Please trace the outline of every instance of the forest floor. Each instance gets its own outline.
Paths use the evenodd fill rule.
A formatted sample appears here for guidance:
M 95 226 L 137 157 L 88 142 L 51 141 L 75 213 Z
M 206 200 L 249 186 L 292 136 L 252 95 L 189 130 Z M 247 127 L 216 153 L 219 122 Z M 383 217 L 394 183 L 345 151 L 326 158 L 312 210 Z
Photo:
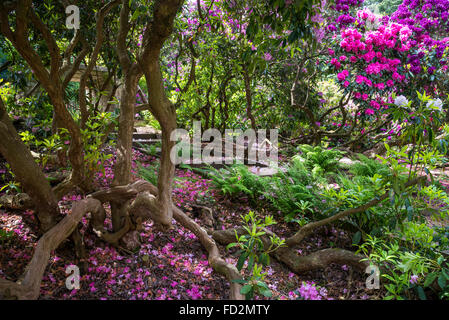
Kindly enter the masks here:
M 153 232 L 152 221 L 147 221 L 140 235 L 141 246 L 135 252 L 110 246 L 90 231 L 83 233 L 88 258 L 83 261 L 77 261 L 72 244 L 68 239 L 52 254 L 42 282 L 40 299 L 187 299 L 228 299 L 230 286 L 226 278 L 212 270 L 207 261 L 207 253 L 193 234 L 178 224 L 174 224 L 174 229 L 167 233 Z M 374 290 L 366 289 L 365 281 L 368 275 L 352 269 L 350 266 L 333 264 L 324 269 L 295 275 L 284 265 L 272 259 L 270 265 L 263 270 L 267 273 L 266 281 L 273 293 L 272 299 L 299 299 L 297 291 L 303 282 L 316 284 L 321 290 L 321 296 L 325 299 L 380 299 L 385 294 L 384 289 Z M 173 191 L 175 204 L 195 219 L 195 205 L 210 207 L 216 219 L 216 228 L 225 229 L 240 226 L 242 221 L 240 215 L 248 213 L 251 208 L 246 198 L 242 198 L 240 203 L 228 199 L 213 188 L 210 180 L 188 170 L 177 169 L 175 183 Z M 0 243 L 0 277 L 16 281 L 30 260 L 37 241 L 37 226 L 32 211 L 18 212 L 6 212 L 0 209 L 0 229 L 13 232 L 12 236 Z M 320 229 L 303 241 L 303 245 L 296 247 L 298 255 L 306 255 L 320 249 L 335 247 L 356 250 L 351 244 L 351 236 L 346 231 L 331 226 Z M 81 270 L 80 289 L 70 291 L 65 287 L 67 265 L 77 264 Z M 295 223 L 286 224 L 276 212 L 269 213 L 279 222 L 272 230 L 283 237 L 287 237 L 296 231 Z M 134 155 L 133 172 L 137 180 L 137 162 L 146 167 L 152 165 L 158 159 L 135 151 Z M 97 182 L 104 188 L 108 187 L 112 179 L 113 161 L 108 161 L 105 167 L 105 172 L 97 174 Z M 73 201 L 80 200 L 81 196 L 74 193 L 64 197 L 60 203 L 63 213 L 69 212 Z M 223 246 L 219 246 L 222 255 L 229 262 L 234 264 L 238 261 L 234 249 L 227 251 Z M 107 207 L 108 217 L 104 223 L 111 229 L 111 221 Z M 88 221 L 84 216 L 82 232 L 87 229 Z

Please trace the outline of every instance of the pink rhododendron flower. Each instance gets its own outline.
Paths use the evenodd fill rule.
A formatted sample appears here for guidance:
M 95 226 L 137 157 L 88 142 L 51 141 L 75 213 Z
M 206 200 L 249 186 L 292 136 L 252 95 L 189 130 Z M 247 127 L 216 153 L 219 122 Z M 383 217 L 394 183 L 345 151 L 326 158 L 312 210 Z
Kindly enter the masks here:
M 337 75 L 338 80 L 343 81 L 344 81 L 349 74 L 348 70 L 344 70 Z

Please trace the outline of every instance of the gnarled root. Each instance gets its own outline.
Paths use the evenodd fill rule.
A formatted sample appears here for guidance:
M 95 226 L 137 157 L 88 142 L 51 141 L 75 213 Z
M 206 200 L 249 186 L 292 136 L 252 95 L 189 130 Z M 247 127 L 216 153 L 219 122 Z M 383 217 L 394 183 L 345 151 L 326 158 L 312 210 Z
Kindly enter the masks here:
M 331 263 L 345 264 L 350 265 L 363 272 L 369 264 L 367 261 L 361 261 L 364 257 L 348 250 L 333 248 L 325 249 L 318 251 L 306 256 L 299 256 L 292 248 L 286 247 L 282 247 L 270 253 L 275 258 L 286 265 L 291 270 L 296 273 L 300 273 L 313 270 L 326 268 Z M 212 231 L 210 232 L 213 238 L 219 243 L 225 245 L 236 241 L 235 236 L 235 230 L 240 235 L 245 233 L 244 229 L 239 228 L 237 229 L 233 229 Z M 265 247 L 268 248 L 271 242 L 267 236 L 262 236 L 261 239 Z M 264 230 L 269 235 L 273 235 L 270 231 Z
M 0 197 L 0 205 L 3 207 L 14 210 L 25 210 L 34 208 L 34 203 L 30 196 L 28 194 L 24 193 L 18 193 L 20 194 L 12 195 L 7 195 L 7 194 Z
M 244 300 L 244 296 L 240 293 L 241 285 L 237 283 L 233 282 L 233 280 L 241 279 L 241 276 L 235 266 L 227 263 L 222 259 L 215 241 L 209 237 L 208 233 L 193 220 L 178 208 L 174 206 L 173 209 L 173 216 L 181 225 L 194 233 L 208 252 L 208 261 L 214 270 L 226 276 L 230 283 L 231 289 L 230 298 L 237 300 Z
M 128 212 L 130 217 L 134 223 L 143 221 L 151 217 L 156 224 L 159 217 L 154 212 L 159 212 L 155 200 L 159 190 L 153 185 L 146 181 L 140 180 L 126 186 L 118 186 L 103 191 L 99 191 L 89 195 L 103 202 L 120 199 L 127 200 L 136 197 L 130 206 Z M 236 267 L 224 261 L 220 254 L 217 246 L 214 240 L 210 238 L 206 231 L 190 218 L 181 210 L 173 205 L 173 218 L 183 226 L 191 231 L 197 237 L 208 253 L 208 259 L 209 263 L 213 269 L 226 277 L 230 282 L 231 289 L 230 298 L 237 300 L 243 300 L 244 296 L 240 293 L 241 285 L 232 281 L 242 278 Z
M 42 236 L 38 242 L 31 260 L 27 266 L 24 273 L 18 281 L 14 282 L 0 278 L 0 296 L 4 299 L 24 299 L 26 300 L 37 299 L 39 295 L 41 281 L 50 257 L 51 252 L 57 248 L 61 242 L 71 235 L 84 215 L 89 212 L 93 213 L 104 210 L 100 201 L 93 199 L 85 199 L 74 203 L 71 213 L 67 215 L 56 225 Z
M 156 197 L 148 191 L 143 192 L 139 193 L 135 199 L 128 208 L 128 212 L 130 216 L 132 216 L 135 221 L 143 221 L 148 219 L 152 219 L 157 230 L 165 232 L 171 228 L 168 228 L 164 217 L 160 215 L 160 211 L 158 207 L 158 202 Z
M 125 219 L 125 223 L 123 227 L 118 231 L 114 233 L 111 233 L 105 230 L 106 229 L 102 226 L 93 227 L 93 231 L 97 234 L 97 236 L 101 238 L 112 245 L 117 247 L 119 244 L 119 240 L 130 230 L 132 223 L 129 218 L 128 215 Z

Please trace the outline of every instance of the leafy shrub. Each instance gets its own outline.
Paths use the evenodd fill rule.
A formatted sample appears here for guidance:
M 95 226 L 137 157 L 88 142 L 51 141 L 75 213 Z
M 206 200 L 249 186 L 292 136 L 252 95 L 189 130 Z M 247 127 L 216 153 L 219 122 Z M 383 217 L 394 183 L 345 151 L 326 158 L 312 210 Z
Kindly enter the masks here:
M 303 158 L 306 167 L 311 171 L 313 176 L 317 177 L 326 175 L 330 173 L 334 173 L 338 169 L 339 165 L 339 161 L 343 156 L 342 152 L 336 149 L 326 149 L 319 146 L 301 145 L 297 148 L 302 152 L 301 158 Z
M 239 257 L 236 267 L 240 272 L 244 266 L 244 264 L 247 260 L 247 270 L 252 274 L 248 278 L 240 280 L 234 280 L 244 285 L 241 289 L 241 293 L 246 295 L 246 299 L 251 299 L 256 294 L 261 294 L 267 297 L 271 297 L 271 292 L 264 280 L 267 274 L 262 272 L 262 267 L 270 265 L 270 253 L 285 245 L 285 241 L 274 235 L 270 237 L 270 245 L 266 249 L 261 238 L 266 234 L 265 228 L 276 223 L 271 216 L 265 216 L 264 219 L 257 218 L 254 212 L 250 211 L 249 213 L 241 217 L 243 221 L 246 234 L 239 236 L 236 231 L 236 242 L 228 244 L 227 249 L 234 247 L 239 247 L 240 249 L 237 253 Z
M 447 259 L 437 249 L 432 243 L 434 239 L 427 226 L 409 224 L 406 228 L 407 232 L 414 232 L 417 228 L 421 230 L 418 238 L 422 237 L 425 241 L 424 245 L 433 248 L 429 251 L 422 251 L 419 247 L 415 247 L 416 241 L 407 241 L 407 235 L 403 233 L 399 233 L 398 239 L 390 239 L 388 244 L 382 239 L 368 236 L 366 242 L 359 246 L 358 252 L 364 253 L 369 261 L 379 267 L 382 276 L 385 280 L 384 285 L 389 294 L 383 299 L 389 300 L 394 299 L 400 300 L 411 299 L 413 293 L 423 300 L 428 299 L 424 288 L 429 292 L 433 292 L 443 299 L 449 299 L 449 265 Z M 398 241 L 405 237 L 406 241 Z
M 314 176 L 310 171 L 305 162 L 301 157 L 296 156 L 291 159 L 289 164 L 286 168 L 285 174 L 279 173 L 278 177 L 279 176 L 284 176 L 289 178 L 296 184 L 311 185 L 317 182 L 320 177 Z M 322 183 L 326 179 L 321 179 Z
M 154 157 L 158 155 L 158 149 L 161 149 L 161 142 L 159 141 L 155 142 L 157 143 L 150 144 L 138 143 L 139 147 L 140 147 L 140 151 L 144 152 L 143 153 Z

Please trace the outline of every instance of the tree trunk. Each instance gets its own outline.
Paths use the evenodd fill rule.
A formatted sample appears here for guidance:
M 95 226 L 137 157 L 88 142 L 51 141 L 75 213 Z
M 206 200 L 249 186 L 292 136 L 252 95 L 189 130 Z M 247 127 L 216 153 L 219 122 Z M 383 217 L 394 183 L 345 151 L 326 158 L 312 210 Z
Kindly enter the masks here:
M 171 132 L 176 129 L 176 111 L 174 106 L 168 98 L 165 92 L 159 62 L 160 50 L 165 42 L 172 32 L 174 20 L 178 11 L 181 7 L 184 1 L 182 0 L 166 0 L 164 1 L 156 1 L 153 16 L 153 22 L 147 29 L 144 35 L 144 50 L 141 56 L 137 59 L 139 65 L 145 76 L 149 94 L 148 99 L 150 111 L 160 123 L 162 131 L 162 140 L 161 163 L 158 178 L 158 186 L 159 192 L 157 198 L 159 209 L 155 223 L 164 228 L 172 228 L 172 219 L 173 215 L 172 202 L 172 183 L 174 175 L 174 165 L 170 158 L 170 151 L 175 146 L 175 142 L 170 140 Z
M 50 100 L 54 108 L 55 115 L 53 129 L 60 126 L 66 128 L 69 132 L 71 139 L 69 151 L 69 159 L 72 166 L 72 171 L 71 182 L 87 192 L 92 191 L 91 186 L 91 181 L 86 180 L 84 166 L 83 141 L 80 129 L 68 110 L 67 109 L 64 101 L 65 91 L 65 82 L 61 74 L 61 53 L 56 41 L 49 29 L 40 19 L 34 10 L 30 1 L 18 1 L 16 11 L 16 24 L 14 33 L 11 29 L 7 14 L 10 12 L 0 4 L 1 8 L 0 13 L 0 31 L 6 38 L 10 40 L 14 47 L 31 68 L 35 77 L 47 93 Z M 28 25 L 31 22 L 40 32 L 48 48 L 50 56 L 50 71 L 47 70 L 43 61 L 39 55 L 34 49 L 29 40 Z
M 29 149 L 22 141 L 9 118 L 5 107 L 0 97 L 0 151 L 9 164 L 17 179 L 20 183 L 25 192 L 27 192 L 34 202 L 36 210 L 36 214 L 39 221 L 41 230 L 45 232 L 57 223 L 57 219 L 60 213 L 57 200 L 48 181 L 39 167 L 34 160 Z
M 79 127 L 67 109 L 64 102 L 64 93 L 62 88 L 60 88 L 60 84 L 58 84 L 55 89 L 57 89 L 57 92 L 51 92 L 51 90 L 47 90 L 48 93 L 56 112 L 58 123 L 69 131 L 70 137 L 70 146 L 68 152 L 68 157 L 73 170 L 70 179 L 70 183 L 81 188 L 85 193 L 93 192 L 92 177 L 89 178 L 87 174 L 84 158 L 84 144 L 82 135 Z
M 171 223 L 173 214 L 172 207 L 172 183 L 175 171 L 175 167 L 170 158 L 170 152 L 175 145 L 175 141 L 170 141 L 171 132 L 177 128 L 176 119 L 176 112 L 174 106 L 167 97 L 164 90 L 159 64 L 157 55 L 150 63 L 145 64 L 144 74 L 150 94 L 148 98 L 150 106 L 150 110 L 161 125 L 162 133 L 162 140 L 160 166 L 158 177 L 158 187 L 159 193 L 157 198 L 159 205 L 159 221 L 155 221 L 165 228 L 171 228 Z
M 247 116 L 250 120 L 251 124 L 251 128 L 255 131 L 256 131 L 256 122 L 254 117 L 252 113 L 252 98 L 251 85 L 251 81 L 250 76 L 247 69 L 245 65 L 243 67 L 243 74 L 245 86 L 245 90 L 247 105 Z
M 112 185 L 115 186 L 130 184 L 132 163 L 132 140 L 134 125 L 134 113 L 138 81 L 141 75 L 140 73 L 136 73 L 134 67 L 125 77 L 125 82 L 121 90 L 120 111 L 117 140 L 116 153 L 116 162 L 114 168 L 114 177 Z M 129 203 L 127 202 L 111 202 L 113 231 L 117 231 L 121 229 L 124 223 L 124 219 L 126 215 L 126 209 Z
M 0 278 L 0 299 L 9 299 L 32 300 L 37 299 L 39 296 L 42 279 L 52 252 L 59 246 L 61 242 L 71 235 L 84 215 L 89 212 L 93 215 L 104 214 L 104 210 L 100 201 L 93 199 L 85 199 L 75 203 L 70 214 L 66 215 L 60 222 L 40 238 L 35 248 L 32 259 L 28 264 L 23 274 L 17 282 L 13 282 L 5 279 Z

